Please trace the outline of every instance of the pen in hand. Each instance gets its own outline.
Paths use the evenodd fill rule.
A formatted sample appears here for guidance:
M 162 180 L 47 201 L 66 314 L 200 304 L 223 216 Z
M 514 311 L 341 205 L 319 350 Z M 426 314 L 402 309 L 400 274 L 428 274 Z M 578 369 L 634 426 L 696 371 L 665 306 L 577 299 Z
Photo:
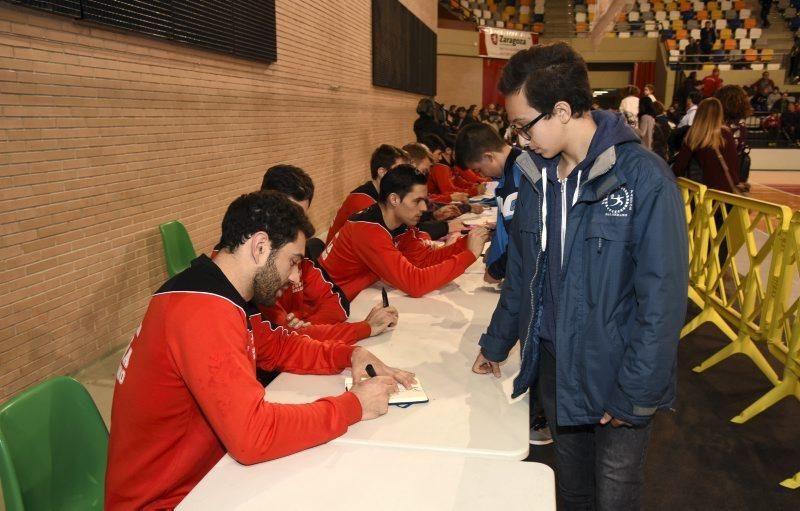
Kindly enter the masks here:
M 382 286 L 381 290 L 383 306 L 385 308 L 389 307 L 389 302 L 387 292 L 384 286 L 383 288 Z
M 375 377 L 377 376 L 376 372 L 373 367 L 372 364 L 367 364 L 365 368 L 366 372 L 367 373 L 369 377 Z

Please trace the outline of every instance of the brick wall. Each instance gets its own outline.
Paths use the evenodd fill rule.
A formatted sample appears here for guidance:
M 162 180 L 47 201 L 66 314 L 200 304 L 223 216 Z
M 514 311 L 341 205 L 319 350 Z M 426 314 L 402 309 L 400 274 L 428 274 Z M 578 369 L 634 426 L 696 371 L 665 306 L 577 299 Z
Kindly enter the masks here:
M 367 178 L 369 152 L 381 142 L 402 144 L 411 140 L 417 96 L 371 86 L 370 1 L 319 1 L 311 13 L 304 2 L 277 1 L 278 62 L 268 66 L 0 3 L 0 260 L 0 401 L 50 376 L 70 372 L 127 342 L 143 315 L 149 296 L 166 278 L 158 224 L 176 218 L 186 225 L 198 252 L 209 251 L 218 238 L 221 218 L 227 205 L 237 195 L 258 188 L 264 170 L 273 163 L 288 162 L 309 170 L 318 188 L 310 216 L 319 230 L 325 230 L 345 193 Z M 423 19 L 435 18 L 436 3 L 410 2 L 412 11 L 423 9 Z

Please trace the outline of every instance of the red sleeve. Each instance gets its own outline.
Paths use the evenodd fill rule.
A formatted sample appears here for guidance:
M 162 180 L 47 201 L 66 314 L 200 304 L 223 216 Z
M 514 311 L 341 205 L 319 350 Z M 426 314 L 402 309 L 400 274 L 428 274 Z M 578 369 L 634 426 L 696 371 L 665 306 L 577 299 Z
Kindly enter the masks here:
M 350 216 L 370 206 L 375 203 L 373 199 L 367 195 L 359 193 L 351 193 L 346 198 L 342 205 L 339 209 L 331 226 L 327 234 L 326 240 L 326 244 L 329 244 L 335 235 L 344 225 Z
M 347 313 L 341 302 L 341 296 L 333 291 L 333 284 L 325 279 L 321 271 L 309 260 L 305 259 L 302 263 L 302 270 L 304 311 L 299 316 L 305 321 L 315 324 L 332 324 L 344 322 L 347 318 Z
M 463 236 L 457 241 L 451 245 L 439 247 L 433 245 L 428 242 L 421 236 L 423 233 L 412 227 L 397 240 L 397 247 L 410 262 L 416 266 L 423 268 L 438 264 L 450 257 L 457 255 L 467 249 L 466 241 L 467 237 Z
M 179 334 L 170 340 L 170 351 L 183 379 L 215 433 L 232 457 L 242 464 L 251 464 L 281 457 L 324 443 L 343 434 L 350 425 L 359 421 L 362 413 L 358 399 L 351 393 L 347 392 L 335 397 L 326 397 L 312 403 L 286 405 L 266 402 L 264 389 L 254 377 L 252 346 L 242 323 L 245 319 L 239 314 L 232 314 L 230 304 L 219 299 L 219 304 L 203 307 L 202 312 L 187 318 L 179 329 Z M 343 345 L 341 353 L 351 348 Z M 332 352 L 331 347 L 319 352 Z
M 452 198 L 450 194 L 430 194 L 429 192 L 429 199 L 434 202 L 443 203 L 447 203 L 452 202 Z
M 436 164 L 431 167 L 429 174 L 429 180 L 433 180 L 435 191 L 436 193 L 451 194 L 454 192 L 470 193 L 468 189 L 463 189 L 456 186 L 453 181 L 450 168 L 441 164 Z
M 346 322 L 331 324 L 312 324 L 311 326 L 295 330 L 298 334 L 306 335 L 316 339 L 327 340 L 349 344 L 353 344 L 363 339 L 368 338 L 371 334 L 371 327 L 365 320 L 358 322 Z
M 411 263 L 395 246 L 392 240 L 385 232 L 382 227 L 372 226 L 366 226 L 352 233 L 360 238 L 356 243 L 360 248 L 360 256 L 367 266 L 384 281 L 413 297 L 420 297 L 448 283 L 462 274 L 476 259 L 470 251 L 463 251 L 456 255 L 450 257 L 437 264 L 423 268 L 418 267 Z M 383 232 L 375 233 L 378 229 Z
M 354 348 L 340 343 L 319 340 L 295 333 L 282 326 L 274 326 L 266 321 L 261 321 L 259 316 L 252 316 L 251 321 L 253 329 L 257 365 L 266 370 L 277 370 L 298 374 L 337 374 L 350 365 L 350 359 Z

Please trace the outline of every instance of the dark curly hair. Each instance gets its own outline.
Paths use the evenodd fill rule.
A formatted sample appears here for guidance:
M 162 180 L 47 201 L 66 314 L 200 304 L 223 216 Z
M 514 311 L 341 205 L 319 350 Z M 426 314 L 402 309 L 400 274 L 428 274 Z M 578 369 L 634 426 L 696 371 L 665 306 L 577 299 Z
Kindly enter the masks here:
M 232 251 L 244 243 L 254 234 L 258 232 L 265 232 L 269 236 L 271 249 L 278 250 L 286 244 L 295 240 L 299 232 L 303 232 L 307 239 L 314 235 L 314 228 L 304 213 L 301 207 L 293 202 L 283 193 L 275 191 L 259 191 L 240 196 L 229 205 L 222 221 L 222 233 L 221 238 L 215 249 L 219 250 L 228 249 Z
M 293 165 L 283 164 L 279 164 L 270 168 L 265 172 L 260 190 L 275 190 L 286 194 L 299 202 L 307 199 L 310 205 L 314 195 L 314 185 L 310 176 L 302 169 Z
M 747 96 L 743 88 L 737 85 L 725 85 L 716 91 L 714 95 L 721 103 L 723 108 L 723 113 L 725 121 L 732 122 L 736 122 L 749 116 L 752 114 L 752 108 Z
M 503 70 L 498 87 L 501 93 L 507 96 L 523 90 L 530 106 L 542 113 L 550 114 L 558 101 L 564 101 L 570 105 L 573 115 L 577 117 L 591 110 L 593 95 L 589 84 L 587 67 L 582 57 L 566 43 L 559 42 L 553 44 L 537 46 L 517 52 L 509 61 Z

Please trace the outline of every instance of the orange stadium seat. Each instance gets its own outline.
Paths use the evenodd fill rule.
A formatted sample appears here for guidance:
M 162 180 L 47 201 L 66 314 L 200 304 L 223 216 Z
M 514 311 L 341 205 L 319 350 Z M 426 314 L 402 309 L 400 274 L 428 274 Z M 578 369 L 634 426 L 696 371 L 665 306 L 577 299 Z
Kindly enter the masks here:
M 676 39 L 679 40 L 687 40 L 688 38 L 688 31 L 684 29 L 682 29 L 677 31 L 676 35 Z
M 667 39 L 665 42 L 666 46 L 668 50 L 676 50 L 677 48 L 677 43 L 675 39 Z
M 695 16 L 697 20 L 702 21 L 708 19 L 709 15 L 708 11 L 704 10 L 701 10 L 696 12 Z
M 727 50 L 732 50 L 737 48 L 737 41 L 734 39 L 727 38 L 724 42 L 724 49 Z
M 757 23 L 755 18 L 748 18 L 743 20 L 744 22 L 744 28 L 749 29 L 755 28 L 757 24 Z
M 748 62 L 752 62 L 756 61 L 757 57 L 757 50 L 753 49 L 754 48 L 749 48 L 744 51 L 744 60 Z

